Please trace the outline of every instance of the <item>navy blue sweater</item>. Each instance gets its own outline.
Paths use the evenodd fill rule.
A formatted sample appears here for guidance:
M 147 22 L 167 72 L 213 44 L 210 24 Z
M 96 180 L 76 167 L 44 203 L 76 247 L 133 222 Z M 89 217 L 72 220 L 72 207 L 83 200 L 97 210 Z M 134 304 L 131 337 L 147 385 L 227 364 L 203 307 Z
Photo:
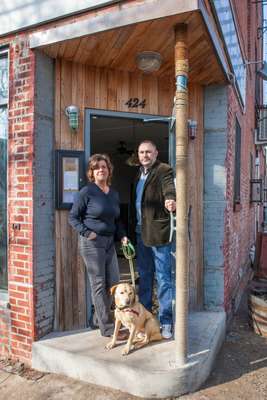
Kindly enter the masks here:
M 69 216 L 69 223 L 80 235 L 88 237 L 91 232 L 101 235 L 108 236 L 116 235 L 117 238 L 120 239 L 125 236 L 125 232 L 119 219 L 120 213 L 119 197 L 118 192 L 111 188 L 107 194 L 102 191 L 95 183 L 89 183 L 79 191 L 76 196 L 71 210 Z

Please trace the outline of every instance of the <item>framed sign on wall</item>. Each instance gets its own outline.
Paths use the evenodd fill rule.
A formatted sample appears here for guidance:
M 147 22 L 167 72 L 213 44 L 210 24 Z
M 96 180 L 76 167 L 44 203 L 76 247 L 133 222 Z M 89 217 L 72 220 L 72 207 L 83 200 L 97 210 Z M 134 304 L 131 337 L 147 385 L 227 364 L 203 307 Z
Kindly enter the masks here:
M 83 151 L 61 150 L 56 150 L 55 155 L 55 197 L 56 209 L 70 209 L 72 205 L 75 195 L 81 188 L 85 183 L 85 159 Z

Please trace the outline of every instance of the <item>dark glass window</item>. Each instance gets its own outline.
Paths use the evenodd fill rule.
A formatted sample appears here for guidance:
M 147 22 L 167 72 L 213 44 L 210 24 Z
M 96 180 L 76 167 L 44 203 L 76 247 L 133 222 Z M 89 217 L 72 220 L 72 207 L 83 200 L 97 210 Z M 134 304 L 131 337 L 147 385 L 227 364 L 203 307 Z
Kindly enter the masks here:
M 7 51 L 0 51 L 0 289 L 7 289 L 7 151 L 8 129 L 7 107 L 8 99 L 8 55 Z
M 239 123 L 237 119 L 236 119 L 235 140 L 235 160 L 234 181 L 234 204 L 240 204 L 241 200 L 240 195 L 240 185 L 241 165 L 241 128 Z

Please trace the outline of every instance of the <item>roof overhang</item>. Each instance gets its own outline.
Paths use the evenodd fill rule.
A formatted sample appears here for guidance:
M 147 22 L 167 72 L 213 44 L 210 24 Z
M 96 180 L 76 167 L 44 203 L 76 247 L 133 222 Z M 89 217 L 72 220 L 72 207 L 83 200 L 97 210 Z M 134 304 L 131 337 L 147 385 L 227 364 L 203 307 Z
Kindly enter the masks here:
M 202 0 L 150 0 L 136 1 L 130 1 L 118 2 L 97 10 L 92 10 L 84 14 L 54 23 L 53 26 L 40 27 L 38 31 L 33 32 L 29 35 L 31 48 L 46 48 L 57 45 L 61 43 L 85 37 L 94 35 L 116 29 L 125 28 L 135 24 L 144 23 L 162 19 L 185 15 L 185 22 L 188 15 L 193 12 L 199 13 L 208 35 L 213 48 L 214 53 L 220 65 L 223 75 L 227 81 L 229 78 L 229 68 L 223 46 L 211 14 L 207 9 Z
M 30 35 L 30 47 L 35 48 L 44 46 L 59 42 L 93 34 L 129 25 L 165 17 L 188 12 L 198 10 L 198 0 L 151 0 L 149 1 L 145 0 L 142 2 L 121 2 L 104 9 L 102 13 L 93 11 L 87 14 L 87 16 L 75 21 L 72 19 L 63 25 L 51 27 L 34 32 Z

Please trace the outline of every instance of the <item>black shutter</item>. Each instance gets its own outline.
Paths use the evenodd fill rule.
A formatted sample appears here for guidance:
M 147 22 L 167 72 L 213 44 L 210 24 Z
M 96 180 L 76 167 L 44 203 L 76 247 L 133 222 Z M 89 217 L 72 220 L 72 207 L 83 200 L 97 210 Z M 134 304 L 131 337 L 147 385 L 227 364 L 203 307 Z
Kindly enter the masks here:
M 236 118 L 236 122 L 235 143 L 235 160 L 234 181 L 234 204 L 240 204 L 241 200 L 240 195 L 240 185 L 241 165 L 241 128 L 239 123 L 237 119 Z

